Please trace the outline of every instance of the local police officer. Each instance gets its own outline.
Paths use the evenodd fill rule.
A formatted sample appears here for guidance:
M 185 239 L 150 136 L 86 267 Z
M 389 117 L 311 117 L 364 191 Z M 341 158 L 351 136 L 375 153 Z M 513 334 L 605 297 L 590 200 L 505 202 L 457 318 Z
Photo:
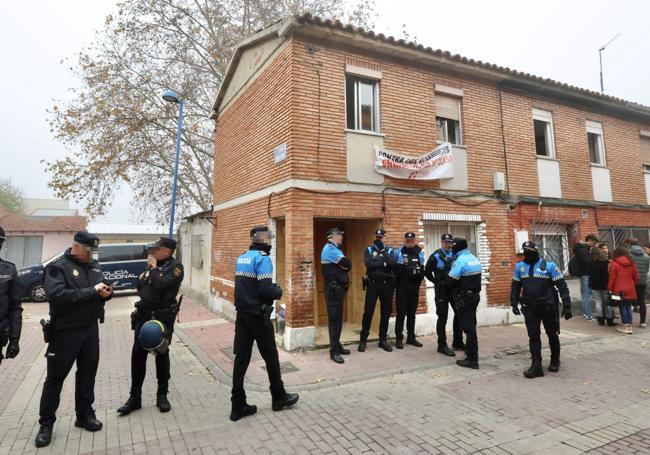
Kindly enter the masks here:
M 17 270 L 13 263 L 0 259 L 0 363 L 2 362 L 3 356 L 3 348 L 8 344 L 6 351 L 6 358 L 10 359 L 16 357 L 19 352 L 19 339 L 21 334 L 22 316 L 22 311 L 19 287 L 17 280 Z M 0 250 L 5 240 L 5 233 L 2 227 L 0 227 Z
M 517 315 L 524 314 L 526 326 L 528 333 L 530 350 L 532 362 L 530 368 L 523 373 L 526 378 L 532 378 L 544 376 L 541 355 L 540 322 L 542 323 L 549 340 L 551 355 L 549 371 L 554 372 L 559 371 L 560 362 L 559 317 L 557 290 L 559 290 L 563 305 L 563 315 L 567 320 L 572 317 L 570 296 L 568 287 L 562 274 L 554 263 L 540 257 L 536 244 L 531 241 L 525 241 L 523 245 L 524 259 L 516 265 L 514 270 L 510 297 L 513 313 Z M 518 305 L 520 302 L 522 307 L 520 312 Z
M 453 241 L 453 235 L 446 233 L 441 236 L 441 247 L 431 255 L 427 261 L 425 268 L 425 277 L 434 284 L 435 290 L 435 300 L 437 319 L 437 324 L 436 329 L 438 340 L 438 352 L 448 356 L 455 356 L 454 351 L 447 346 L 446 327 L 449 308 L 452 303 L 450 289 L 447 285 L 448 277 L 453 261 L 453 255 L 452 251 Z M 454 310 L 453 323 L 453 338 L 452 347 L 461 350 L 465 349 L 458 313 Z
M 179 310 L 178 303 L 176 298 L 184 275 L 183 264 L 172 256 L 178 243 L 172 238 L 162 237 L 152 247 L 149 254 L 147 270 L 139 276 L 138 289 L 140 300 L 136 305 L 136 310 L 132 316 L 132 327 L 134 331 L 134 341 L 131 358 L 131 371 L 132 381 L 129 400 L 116 411 L 123 416 L 141 408 L 141 392 L 145 377 L 147 359 L 149 351 L 141 347 L 138 337 L 141 328 L 144 323 L 152 319 L 160 321 L 164 325 L 167 344 L 171 344 L 174 322 Z M 157 396 L 156 405 L 161 412 L 167 412 L 172 408 L 167 398 L 170 375 L 170 361 L 169 350 L 165 349 L 163 353 L 157 353 L 155 357 L 157 384 Z
M 235 305 L 236 311 L 234 349 L 235 356 L 233 374 L 231 421 L 236 421 L 242 418 L 256 413 L 258 407 L 247 404 L 244 383 L 245 374 L 251 359 L 253 342 L 256 341 L 259 351 L 265 362 L 270 384 L 273 411 L 278 411 L 293 406 L 299 399 L 298 393 L 286 393 L 282 379 L 273 327 L 269 319 L 275 300 L 280 299 L 282 295 L 282 290 L 279 285 L 273 282 L 273 267 L 270 257 L 272 232 L 265 226 L 257 226 L 250 231 L 251 245 L 248 250 L 237 259 L 235 271 Z
M 336 363 L 340 364 L 344 363 L 343 355 L 349 355 L 351 351 L 342 347 L 340 340 L 343 321 L 343 301 L 350 283 L 349 274 L 352 264 L 340 249 L 344 233 L 338 228 L 333 228 L 326 231 L 327 241 L 322 251 L 321 258 L 322 270 L 324 278 L 324 294 L 327 306 L 330 349 L 330 358 Z
M 364 260 L 367 272 L 367 278 L 364 282 L 366 290 L 364 312 L 362 319 L 362 327 L 358 349 L 359 353 L 365 351 L 371 323 L 377 300 L 379 297 L 380 303 L 379 347 L 388 352 L 393 351 L 387 340 L 388 325 L 392 306 L 395 278 L 394 272 L 395 260 L 393 250 L 382 243 L 387 231 L 378 228 L 375 233 L 375 240 L 366 250 L 364 254 Z
M 480 297 L 482 268 L 479 260 L 470 252 L 466 238 L 454 238 L 452 250 L 454 261 L 448 275 L 448 285 L 451 293 L 455 311 L 459 313 L 460 325 L 466 336 L 466 358 L 456 362 L 459 366 L 469 368 L 478 369 L 478 342 L 476 328 L 476 312 Z
M 99 239 L 85 230 L 75 233 L 73 245 L 63 255 L 46 266 L 44 284 L 50 307 L 49 345 L 46 351 L 47 373 L 43 388 L 40 405 L 40 428 L 35 440 L 36 447 L 48 446 L 51 440 L 52 430 L 64 380 L 75 362 L 77 366 L 75 386 L 75 405 L 76 417 L 75 426 L 91 431 L 96 431 L 102 429 L 102 424 L 96 417 L 93 409 L 95 380 L 99 359 L 99 341 L 98 320 L 103 323 L 104 315 L 104 303 L 112 296 L 112 287 L 102 282 L 103 276 L 99 264 L 91 255 L 98 247 Z
M 419 301 L 420 286 L 424 277 L 425 255 L 415 241 L 416 235 L 412 232 L 406 232 L 404 238 L 404 244 L 402 248 L 396 251 L 396 274 L 397 284 L 396 291 L 397 309 L 395 329 L 396 339 L 395 347 L 403 350 L 403 332 L 404 320 L 406 316 L 407 339 L 406 344 L 422 348 L 422 344 L 417 340 L 415 334 L 415 326 L 416 312 Z

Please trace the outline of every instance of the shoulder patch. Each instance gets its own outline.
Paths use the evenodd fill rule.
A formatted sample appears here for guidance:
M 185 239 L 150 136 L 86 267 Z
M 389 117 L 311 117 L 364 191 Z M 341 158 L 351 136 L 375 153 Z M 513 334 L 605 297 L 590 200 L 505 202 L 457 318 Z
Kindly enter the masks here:
M 173 273 L 177 277 L 181 275 L 181 271 L 180 266 L 179 268 L 178 266 L 174 268 Z

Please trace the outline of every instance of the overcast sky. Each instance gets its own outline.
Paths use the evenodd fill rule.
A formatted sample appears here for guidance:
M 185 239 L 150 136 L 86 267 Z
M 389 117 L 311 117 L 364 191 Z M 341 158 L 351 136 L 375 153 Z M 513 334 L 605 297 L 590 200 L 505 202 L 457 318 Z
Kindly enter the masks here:
M 613 1 L 453 1 L 377 0 L 378 19 L 376 31 L 401 37 L 403 23 L 411 36 L 421 44 L 557 80 L 593 90 L 599 90 L 598 48 L 617 34 L 622 33 L 604 52 L 604 84 L 606 93 L 650 106 L 650 2 L 626 0 Z M 75 77 L 59 62 L 66 57 L 74 58 L 75 53 L 93 40 L 95 31 L 101 29 L 106 15 L 115 12 L 115 0 L 28 0 L 3 2 L 2 23 L 0 30 L 0 57 L 3 62 L 0 81 L 3 92 L 0 116 L 0 178 L 10 177 L 22 189 L 27 197 L 53 197 L 41 160 L 59 158 L 68 153 L 62 145 L 54 141 L 49 130 L 46 111 L 54 98 L 66 98 L 68 88 L 76 84 Z M 128 191 L 124 191 L 117 199 L 107 218 L 112 221 L 133 221 L 143 219 L 130 212 Z

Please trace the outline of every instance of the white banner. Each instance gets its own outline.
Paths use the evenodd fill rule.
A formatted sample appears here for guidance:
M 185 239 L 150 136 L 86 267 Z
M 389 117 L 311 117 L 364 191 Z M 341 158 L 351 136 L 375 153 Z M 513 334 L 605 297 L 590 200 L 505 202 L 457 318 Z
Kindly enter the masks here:
M 376 172 L 396 178 L 405 179 L 430 180 L 453 177 L 453 164 L 452 145 L 449 143 L 443 143 L 427 154 L 417 157 L 403 155 L 395 152 L 389 151 L 378 146 L 375 146 L 376 157 L 375 166 Z

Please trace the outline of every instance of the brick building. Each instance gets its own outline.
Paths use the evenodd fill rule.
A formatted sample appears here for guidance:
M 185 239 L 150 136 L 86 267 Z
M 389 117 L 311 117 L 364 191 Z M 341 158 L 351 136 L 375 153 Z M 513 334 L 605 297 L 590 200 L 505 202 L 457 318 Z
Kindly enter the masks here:
M 235 259 L 247 246 L 250 226 L 270 223 L 276 234 L 273 257 L 287 310 L 284 348 L 309 347 L 328 319 L 323 299 L 320 255 L 326 229 L 337 225 L 346 231 L 344 250 L 353 261 L 352 282 L 344 310 L 346 324 L 360 324 L 363 307 L 363 250 L 379 225 L 388 230 L 387 244 L 400 245 L 405 231 L 416 231 L 427 256 L 438 247 L 440 235 L 446 231 L 467 237 L 484 265 L 484 289 L 478 317 L 481 324 L 497 324 L 510 320 L 507 304 L 514 253 L 525 238 L 538 240 L 546 254 L 566 269 L 570 248 L 578 238 L 597 231 L 613 244 L 632 234 L 647 242 L 650 223 L 650 108 L 545 79 L 305 15 L 285 19 L 248 38 L 237 50 L 215 101 L 213 116 L 216 122 L 214 192 L 215 227 L 212 240 L 211 303 L 216 309 L 232 310 Z M 453 175 L 445 179 L 415 180 L 394 178 L 375 172 L 375 146 L 413 156 L 425 154 L 443 142 L 453 143 Z M 435 328 L 435 310 L 430 287 L 421 301 L 416 331 L 430 334 Z

